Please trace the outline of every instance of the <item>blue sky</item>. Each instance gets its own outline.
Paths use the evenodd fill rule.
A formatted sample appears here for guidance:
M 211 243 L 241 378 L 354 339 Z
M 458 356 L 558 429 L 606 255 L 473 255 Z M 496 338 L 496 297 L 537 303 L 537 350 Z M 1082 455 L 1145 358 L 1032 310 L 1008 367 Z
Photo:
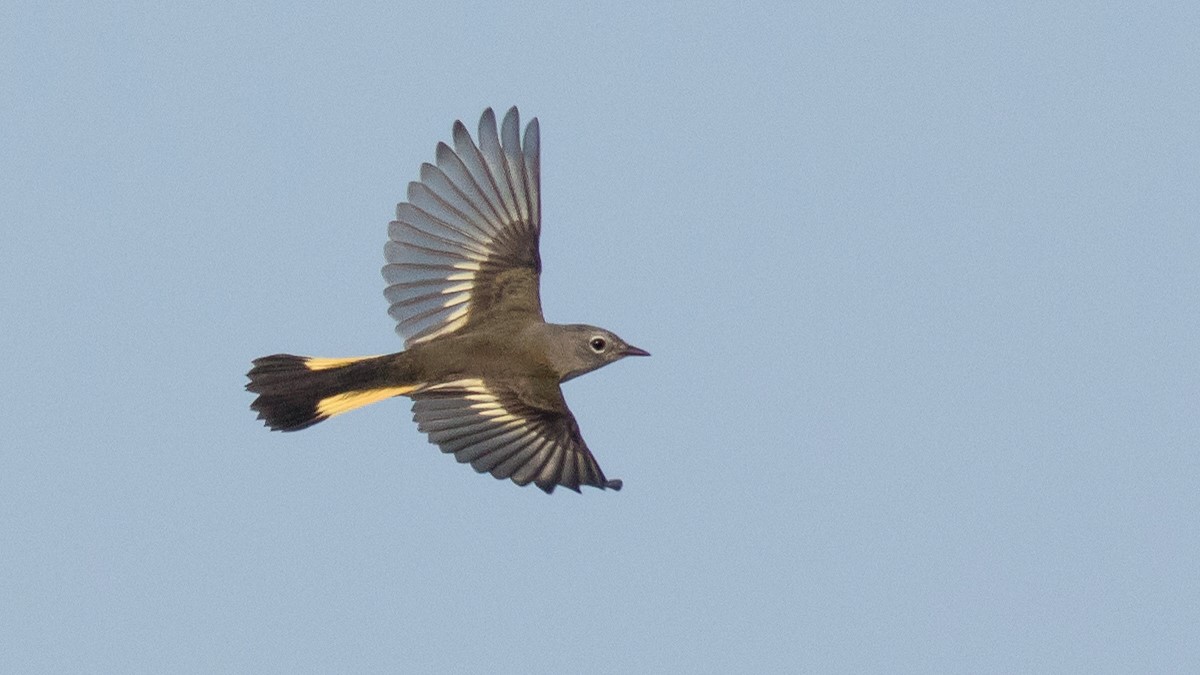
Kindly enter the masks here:
M 1200 549 L 1200 311 L 1200 11 L 1194 3 L 908 3 L 882 7 L 719 4 L 569 6 L 375 3 L 315 8 L 283 3 L 8 3 L 0 13 L 0 211 L 7 237 L 0 251 L 0 345 L 7 356 L 0 405 L 0 670 L 7 672 L 481 672 L 1183 672 L 1199 668 Z M 295 434 L 268 433 L 249 410 L 244 375 L 253 357 L 281 351 L 339 357 L 399 350 L 379 277 L 388 219 L 453 121 L 515 104 L 542 122 L 544 307 L 549 321 L 598 323 L 653 353 L 571 381 L 564 391 L 603 469 L 624 491 L 546 494 L 474 474 L 424 441 L 403 400 L 385 402 Z

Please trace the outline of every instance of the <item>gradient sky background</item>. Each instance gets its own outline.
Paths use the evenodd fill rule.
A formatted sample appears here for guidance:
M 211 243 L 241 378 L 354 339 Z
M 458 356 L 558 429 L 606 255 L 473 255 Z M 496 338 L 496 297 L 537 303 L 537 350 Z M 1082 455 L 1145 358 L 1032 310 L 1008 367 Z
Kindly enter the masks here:
M 1200 660 L 1200 4 L 1179 3 L 961 3 L 799 8 L 798 3 L 560 6 L 378 2 L 316 9 L 289 4 L 7 2 L 0 11 L 0 316 L 0 671 L 9 672 L 523 672 L 1196 672 Z M 654 353 L 568 383 L 565 393 L 606 474 L 626 480 L 621 493 L 546 494 L 474 474 L 428 444 L 411 422 L 407 401 L 388 401 L 297 434 L 268 433 L 249 410 L 244 375 L 253 357 L 280 351 L 344 357 L 400 349 L 382 294 L 382 249 L 394 205 L 459 117 L 473 130 L 482 108 L 516 105 L 542 122 L 546 318 L 601 324 Z

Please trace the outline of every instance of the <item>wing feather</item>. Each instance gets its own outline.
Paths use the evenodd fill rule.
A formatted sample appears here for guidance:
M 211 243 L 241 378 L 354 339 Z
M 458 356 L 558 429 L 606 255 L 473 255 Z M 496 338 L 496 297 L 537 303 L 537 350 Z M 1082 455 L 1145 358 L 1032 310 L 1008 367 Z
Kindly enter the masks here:
M 410 346 L 486 321 L 498 312 L 526 316 L 532 321 L 542 321 L 539 293 L 540 261 L 537 244 L 540 235 L 539 136 L 536 118 L 526 126 L 523 142 L 519 137 L 520 121 L 515 107 L 505 115 L 502 131 L 498 133 L 494 111 L 486 109 L 480 119 L 478 145 L 460 120 L 452 128 L 452 146 L 438 143 L 435 164 L 422 164 L 419 181 L 408 184 L 407 201 L 397 205 L 396 219 L 389 224 L 383 272 L 390 315 L 397 321 L 397 330 Z
M 488 472 L 498 479 L 510 479 L 521 486 L 532 482 L 549 494 L 559 485 L 578 492 L 581 485 L 590 485 L 604 489 L 620 489 L 621 481 L 607 479 L 580 435 L 574 418 L 562 400 L 556 383 L 548 384 L 553 389 L 539 389 L 521 381 L 486 381 L 479 379 L 465 379 L 428 386 L 412 394 L 414 419 L 429 439 L 460 462 L 469 464 L 480 473 Z

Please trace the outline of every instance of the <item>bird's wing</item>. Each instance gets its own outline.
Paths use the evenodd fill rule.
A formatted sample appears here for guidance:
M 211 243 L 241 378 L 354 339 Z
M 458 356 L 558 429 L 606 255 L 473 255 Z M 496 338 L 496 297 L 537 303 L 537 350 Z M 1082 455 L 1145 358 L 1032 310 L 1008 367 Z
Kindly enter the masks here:
M 390 223 L 383 271 L 390 314 L 397 322 L 397 332 L 404 336 L 408 347 L 505 314 L 542 321 L 539 292 L 540 260 L 539 253 L 540 211 L 539 127 L 536 118 L 527 125 L 522 143 L 517 107 L 507 112 L 498 135 L 494 112 L 489 107 L 479 122 L 479 144 L 475 145 L 461 120 L 453 125 L 454 148 L 440 142 L 436 150 L 436 166 L 426 163 L 421 166 L 421 181 L 409 183 L 406 202 L 398 203 L 396 220 Z
M 580 434 L 578 426 L 563 398 L 558 384 L 550 380 L 496 380 L 464 379 L 425 387 L 412 394 L 414 419 L 423 432 L 446 453 L 452 453 L 460 463 L 469 463 L 480 473 L 489 472 L 498 479 L 508 478 L 522 486 L 532 482 L 549 494 L 559 485 L 578 492 L 581 485 L 619 490 L 623 482 L 606 478 Z

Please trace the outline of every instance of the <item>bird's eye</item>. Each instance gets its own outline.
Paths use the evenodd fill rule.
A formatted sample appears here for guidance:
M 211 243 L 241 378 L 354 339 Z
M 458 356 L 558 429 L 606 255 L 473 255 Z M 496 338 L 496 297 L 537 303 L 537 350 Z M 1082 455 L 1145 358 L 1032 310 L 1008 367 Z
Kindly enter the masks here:
M 592 350 L 597 353 L 601 353 L 607 348 L 607 341 L 602 337 L 596 336 L 591 339 L 589 343 Z

